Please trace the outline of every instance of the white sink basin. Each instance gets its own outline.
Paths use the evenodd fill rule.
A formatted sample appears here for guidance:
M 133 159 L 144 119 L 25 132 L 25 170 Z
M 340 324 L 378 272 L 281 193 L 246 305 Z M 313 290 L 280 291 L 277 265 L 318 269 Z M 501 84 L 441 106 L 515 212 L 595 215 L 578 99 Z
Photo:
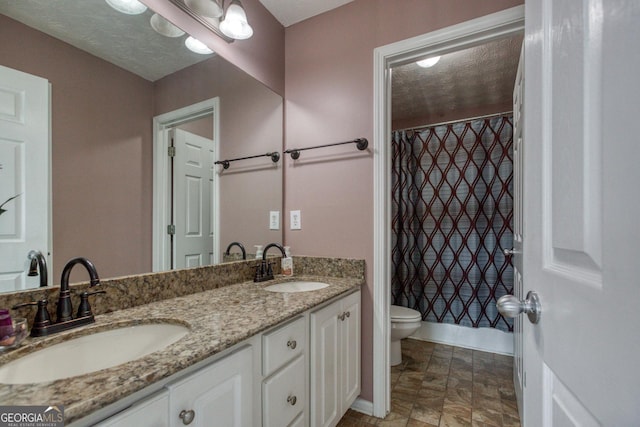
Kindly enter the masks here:
M 282 293 L 286 292 L 290 293 L 303 292 L 313 291 L 325 288 L 329 286 L 327 283 L 318 282 L 302 281 L 294 281 L 292 282 L 288 282 L 271 285 L 264 288 L 264 290 L 271 292 L 280 292 Z
M 108 368 L 134 360 L 164 348 L 184 337 L 190 331 L 186 326 L 164 323 L 157 324 L 147 324 L 124 327 L 75 338 L 29 354 L 5 365 L 0 368 L 0 383 L 11 384 L 22 384 L 46 382 L 85 374 Z

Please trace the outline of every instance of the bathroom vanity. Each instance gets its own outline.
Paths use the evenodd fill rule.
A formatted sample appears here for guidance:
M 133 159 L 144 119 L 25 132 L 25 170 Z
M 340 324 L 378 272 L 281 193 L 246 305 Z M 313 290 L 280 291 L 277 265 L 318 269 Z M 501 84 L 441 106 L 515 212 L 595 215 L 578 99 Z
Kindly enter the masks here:
M 142 425 L 175 426 L 190 424 L 196 426 L 316 426 L 335 425 L 360 393 L 360 286 L 364 283 L 363 274 L 342 277 L 305 274 L 301 259 L 301 275 L 293 278 L 278 277 L 274 280 L 258 284 L 251 280 L 97 315 L 95 324 L 45 338 L 28 339 L 23 347 L 0 357 L 1 365 L 32 351 L 85 334 L 144 323 L 173 323 L 189 327 L 189 333 L 176 342 L 159 351 L 123 364 L 91 373 L 45 383 L 0 385 L 0 405 L 64 405 L 66 425 L 79 426 L 99 424 L 103 426 Z M 308 292 L 270 292 L 264 289 L 275 282 L 302 280 L 328 283 L 328 287 Z M 318 273 L 313 269 L 307 269 L 307 273 Z

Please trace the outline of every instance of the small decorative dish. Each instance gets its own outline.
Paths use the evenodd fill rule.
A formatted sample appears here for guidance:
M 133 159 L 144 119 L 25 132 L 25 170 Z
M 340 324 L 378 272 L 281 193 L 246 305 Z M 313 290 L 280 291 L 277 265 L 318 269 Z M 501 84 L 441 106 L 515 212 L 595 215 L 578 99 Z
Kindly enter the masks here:
M 9 349 L 18 347 L 27 336 L 29 331 L 28 330 L 28 326 L 26 318 L 12 318 L 12 328 L 3 327 L 3 329 L 7 328 L 9 330 L 2 331 L 0 338 L 0 352 L 4 351 Z

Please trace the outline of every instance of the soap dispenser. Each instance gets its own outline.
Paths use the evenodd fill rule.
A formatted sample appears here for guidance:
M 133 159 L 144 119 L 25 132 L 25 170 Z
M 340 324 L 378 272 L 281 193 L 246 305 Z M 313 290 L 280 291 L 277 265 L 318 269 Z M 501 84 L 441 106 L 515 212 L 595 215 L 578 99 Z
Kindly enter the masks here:
M 292 276 L 293 274 L 293 259 L 292 259 L 289 246 L 284 246 L 285 254 L 286 255 L 281 261 L 281 271 L 284 276 Z

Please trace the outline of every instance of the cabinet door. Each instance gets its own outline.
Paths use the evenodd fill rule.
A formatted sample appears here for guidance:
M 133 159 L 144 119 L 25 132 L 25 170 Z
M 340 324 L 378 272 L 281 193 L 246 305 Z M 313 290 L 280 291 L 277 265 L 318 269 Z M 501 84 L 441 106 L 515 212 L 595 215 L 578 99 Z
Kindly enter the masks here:
M 340 367 L 339 355 L 340 337 L 339 323 L 343 323 L 338 319 L 341 305 L 338 301 L 310 315 L 311 323 L 311 343 L 312 347 L 310 353 L 311 368 L 310 379 L 310 403 L 311 426 L 315 427 L 335 425 L 340 417 L 340 400 L 341 396 L 340 387 L 341 382 L 339 377 Z
M 357 292 L 345 297 L 342 301 L 342 307 L 343 321 L 340 321 L 341 333 L 341 377 L 342 383 L 341 388 L 343 392 L 341 413 L 347 412 L 346 411 L 360 394 L 360 382 L 361 374 L 360 370 L 361 362 L 361 330 L 360 321 L 361 317 L 360 308 L 360 301 L 361 293 Z
M 195 427 L 251 427 L 253 411 L 252 404 L 252 350 L 249 346 L 198 371 L 186 378 L 167 386 L 170 391 L 170 425 L 176 427 L 188 424 Z
M 169 393 L 165 390 L 153 396 L 136 403 L 129 408 L 119 413 L 96 425 L 98 427 L 167 427 L 169 424 L 168 418 L 169 414 Z

